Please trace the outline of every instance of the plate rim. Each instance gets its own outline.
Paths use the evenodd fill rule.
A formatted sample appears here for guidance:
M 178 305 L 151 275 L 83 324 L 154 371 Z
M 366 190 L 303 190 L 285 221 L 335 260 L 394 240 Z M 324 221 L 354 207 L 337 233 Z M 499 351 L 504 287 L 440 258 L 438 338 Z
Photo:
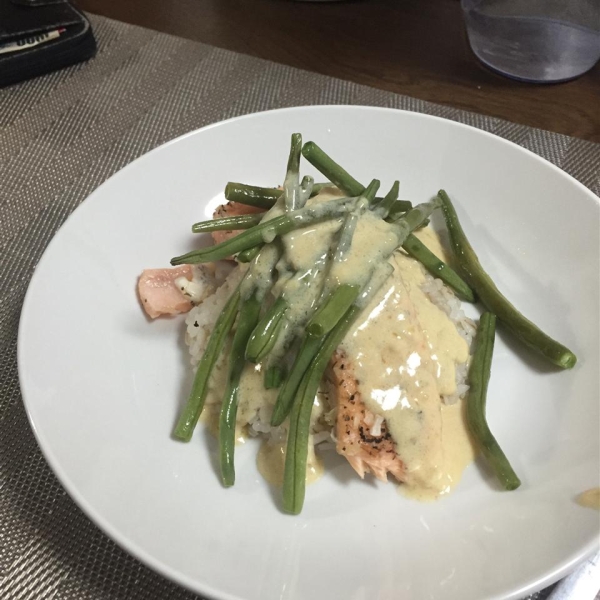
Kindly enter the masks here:
M 24 383 L 24 347 L 23 334 L 33 294 L 34 282 L 43 268 L 50 252 L 57 239 L 74 215 L 97 197 L 105 186 L 151 154 L 161 152 L 170 146 L 199 133 L 236 122 L 263 117 L 268 118 L 270 114 L 329 111 L 359 111 L 397 114 L 427 121 L 442 122 L 461 129 L 465 128 L 485 137 L 493 139 L 527 155 L 548 166 L 560 176 L 565 177 L 600 207 L 600 197 L 574 177 L 538 154 L 512 141 L 485 130 L 449 118 L 397 108 L 363 105 L 345 105 L 325 104 L 321 105 L 305 105 L 273 109 L 244 114 L 221 120 L 187 132 L 163 143 L 142 154 L 113 173 L 81 201 L 67 217 L 54 234 L 37 262 L 27 288 L 19 318 L 17 342 L 17 366 L 21 395 L 28 421 L 43 457 L 62 487 L 91 522 L 128 554 L 165 578 L 195 593 L 202 594 L 213 600 L 245 600 L 241 596 L 222 592 L 179 571 L 164 564 L 127 537 L 123 535 L 104 518 L 80 493 L 51 451 L 50 444 L 36 424 L 33 405 L 27 398 Z M 490 596 L 489 600 L 515 600 L 552 584 L 567 575 L 577 566 L 597 552 L 599 544 L 593 541 L 585 546 L 572 558 L 557 565 L 555 569 L 525 586 L 506 594 Z

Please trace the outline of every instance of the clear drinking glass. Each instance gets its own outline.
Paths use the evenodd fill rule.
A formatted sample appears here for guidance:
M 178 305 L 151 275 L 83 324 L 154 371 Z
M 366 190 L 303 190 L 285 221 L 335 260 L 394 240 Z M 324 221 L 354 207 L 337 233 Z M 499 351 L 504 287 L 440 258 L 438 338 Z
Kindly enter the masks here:
M 557 82 L 575 78 L 592 68 L 600 58 L 600 0 L 461 0 L 470 44 L 475 55 L 485 64 L 500 73 L 516 79 L 533 82 Z

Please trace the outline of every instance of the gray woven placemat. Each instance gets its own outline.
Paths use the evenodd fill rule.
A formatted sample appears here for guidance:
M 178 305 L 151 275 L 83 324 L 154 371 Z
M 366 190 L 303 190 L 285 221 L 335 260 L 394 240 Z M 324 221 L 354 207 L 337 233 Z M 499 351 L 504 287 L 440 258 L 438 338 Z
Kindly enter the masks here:
M 0 352 L 2 359 L 0 366 L 0 598 L 5 599 L 191 599 L 196 596 L 159 577 L 116 546 L 83 515 L 63 490 L 42 457 L 28 424 L 20 397 L 16 359 L 17 328 L 22 302 L 30 277 L 46 245 L 70 213 L 94 188 L 136 157 L 185 132 L 228 117 L 284 106 L 320 104 L 358 104 L 393 107 L 436 115 L 463 122 L 512 140 L 553 162 L 598 193 L 600 189 L 600 145 L 430 103 L 299 70 L 101 18 L 91 16 L 100 51 L 92 61 L 0 91 Z M 531 597 L 547 599 L 549 590 Z

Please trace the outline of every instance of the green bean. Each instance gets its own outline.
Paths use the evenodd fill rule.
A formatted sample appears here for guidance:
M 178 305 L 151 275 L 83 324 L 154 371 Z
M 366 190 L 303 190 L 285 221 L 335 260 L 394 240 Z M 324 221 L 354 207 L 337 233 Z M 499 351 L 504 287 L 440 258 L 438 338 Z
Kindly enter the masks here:
M 373 179 L 370 183 L 361 193 L 359 197 L 359 205 L 362 200 L 364 205 L 363 207 L 364 209 L 373 207 L 375 203 L 376 199 L 375 195 L 381 185 L 379 180 Z M 363 202 L 366 201 L 366 204 Z
M 406 214 L 391 225 L 398 238 L 398 245 L 402 245 L 408 236 L 424 222 L 432 213 L 436 209 L 440 207 L 440 200 L 437 198 L 429 202 L 419 204 L 415 207 L 405 213 Z
M 220 466 L 222 482 L 225 487 L 233 486 L 235 480 L 234 457 L 236 421 L 238 402 L 238 395 L 241 375 L 244 367 L 244 354 L 248 337 L 255 326 L 260 313 L 261 301 L 254 295 L 242 302 L 236 331 L 233 338 L 229 362 L 228 378 L 227 387 L 221 407 L 219 421 Z
M 339 240 L 333 258 L 333 263 L 338 263 L 345 260 L 351 246 L 354 233 L 359 217 L 369 206 L 373 200 L 380 185 L 379 180 L 374 179 L 359 197 L 357 200 L 356 209 L 346 214 L 342 227 L 339 233 Z
M 467 423 L 470 431 L 485 458 L 502 485 L 507 490 L 513 490 L 519 487 L 521 483 L 519 479 L 489 428 L 486 418 L 486 398 L 491 369 L 495 335 L 496 315 L 490 312 L 485 312 L 481 316 L 475 339 L 475 347 L 469 371 L 469 391 L 466 406 Z
M 306 335 L 295 359 L 291 370 L 284 382 L 278 394 L 275 406 L 272 414 L 271 423 L 272 426 L 277 426 L 281 424 L 289 414 L 303 376 L 317 352 L 322 342 L 322 338 Z
M 324 188 L 333 187 L 333 184 L 330 182 L 321 182 L 319 183 L 314 183 L 312 187 L 311 193 L 311 197 L 312 197 L 319 194 Z
M 336 199 L 314 205 L 273 218 L 243 232 L 238 235 L 219 244 L 193 251 L 181 256 L 171 259 L 171 265 L 192 264 L 210 262 L 220 260 L 264 242 L 269 243 L 278 236 L 313 223 L 342 216 L 354 207 L 356 200 L 351 198 L 336 198 Z
M 326 301 L 322 304 L 309 321 L 306 328 L 309 334 L 319 337 L 322 337 L 332 329 L 355 301 L 360 291 L 359 286 L 354 285 L 342 284 L 335 289 Z
M 280 296 L 269 308 L 251 333 L 249 337 L 245 353 L 246 360 L 256 363 L 261 361 L 269 352 L 275 343 L 285 313 L 288 308 L 288 302 Z
M 272 207 L 278 198 L 283 194 L 283 190 L 275 188 L 268 188 L 256 186 L 235 182 L 228 182 L 225 188 L 225 197 L 227 200 L 267 209 Z
M 256 297 L 262 304 L 274 281 L 274 271 L 282 253 L 282 243 L 278 240 L 273 244 L 268 244 L 261 251 L 250 267 L 248 274 L 241 289 L 242 298 L 250 296 L 253 290 Z M 285 375 L 280 373 L 281 369 L 274 359 L 263 363 L 265 388 L 278 387 Z M 271 336 L 263 334 L 264 347 L 258 346 L 257 357 L 253 360 L 261 360 L 264 354 L 271 353 L 272 348 L 276 346 L 280 330 L 284 329 L 285 319 L 279 318 Z M 270 309 L 277 308 L 275 302 Z M 260 328 L 258 323 L 253 332 Z M 250 335 L 247 346 L 250 346 Z M 278 361 L 282 357 L 276 357 Z
M 293 133 L 291 136 L 291 143 L 286 172 L 287 174 L 294 173 L 299 173 L 301 153 L 302 147 L 302 135 L 299 133 Z
M 262 302 L 271 289 L 274 282 L 274 272 L 277 264 L 280 259 L 282 251 L 282 247 L 278 239 L 274 244 L 264 244 L 256 257 L 252 260 L 240 289 L 242 300 L 246 299 L 255 293 L 261 302 Z
M 287 316 L 282 319 L 281 324 L 277 333 L 275 343 L 269 353 L 261 363 L 262 368 L 264 372 L 264 385 L 268 389 L 281 387 L 286 378 L 288 371 L 288 365 L 289 361 L 288 356 L 290 349 L 296 338 L 293 327 Z
M 264 244 L 260 243 L 256 245 L 241 251 L 237 254 L 236 258 L 238 262 L 242 263 L 246 263 L 250 262 L 257 256 Z
M 225 189 L 225 198 L 228 200 L 267 209 L 272 207 L 278 199 L 283 193 L 283 189 L 255 186 L 234 182 L 228 182 Z M 325 188 L 334 185 L 330 182 L 322 182 L 318 183 L 314 183 L 308 192 L 310 197 L 317 195 Z M 307 181 L 310 176 L 305 176 L 301 186 L 304 190 L 308 190 L 309 186 Z
M 362 310 L 366 307 L 377 291 L 382 287 L 385 282 L 394 271 L 394 267 L 389 262 L 385 261 L 378 264 L 374 269 L 367 283 L 361 290 L 355 302 L 355 305 Z
M 313 194 L 314 180 L 311 176 L 305 175 L 300 184 L 300 192 L 298 198 L 298 208 L 303 208 L 308 200 Z
M 232 327 L 235 320 L 240 299 L 240 291 L 238 287 L 228 300 L 216 322 L 203 355 L 198 365 L 189 399 L 181 414 L 174 430 L 174 436 L 178 439 L 186 442 L 190 440 L 193 432 L 204 406 L 210 376 L 213 368 L 220 354 L 228 334 Z
M 360 214 L 358 210 L 355 210 L 346 214 L 338 235 L 338 242 L 334 253 L 333 260 L 334 263 L 338 263 L 344 260 L 350 249 L 353 237 L 358 221 Z
M 361 309 L 356 306 L 352 306 L 325 338 L 319 348 L 314 360 L 306 372 L 300 385 L 298 396 L 291 412 L 285 461 L 283 491 L 283 510 L 291 514 L 300 514 L 304 502 L 306 470 L 311 413 L 322 376 L 333 353 L 345 336 Z
M 452 247 L 458 263 L 468 282 L 487 309 L 496 314 L 499 320 L 520 340 L 528 346 L 541 354 L 554 364 L 564 369 L 573 367 L 576 363 L 577 359 L 574 353 L 539 329 L 536 325 L 519 312 L 498 289 L 490 277 L 481 265 L 477 256 L 463 230 L 452 202 L 444 190 L 440 190 L 439 195 Z
M 264 242 L 263 234 L 268 231 L 273 231 L 275 235 L 285 233 L 292 230 L 294 223 L 287 214 L 262 223 L 232 238 L 213 246 L 193 251 L 181 256 L 171 259 L 171 265 L 192 264 L 220 260 L 237 253 L 248 249 Z
M 303 156 L 316 168 L 340 189 L 351 196 L 358 196 L 366 189 L 346 171 L 322 150 L 318 145 L 311 141 L 305 143 L 302 149 Z
M 392 222 L 396 220 L 401 217 L 404 213 L 413 208 L 412 202 L 405 200 L 397 200 L 391 207 L 388 215 L 386 220 Z
M 318 299 L 322 290 L 322 284 L 320 280 L 323 264 L 317 261 L 317 264 L 311 265 L 308 269 L 284 274 L 280 273 L 282 288 L 279 299 L 274 302 L 278 305 L 274 309 L 282 315 L 276 329 L 273 328 L 273 334 L 269 333 L 264 339 L 268 341 L 268 345 L 260 355 L 260 361 L 268 355 L 267 367 L 283 363 L 287 352 L 310 317 L 311 308 Z M 294 311 L 290 312 L 286 310 L 289 305 L 296 301 L 298 297 L 302 297 L 307 310 Z M 265 326 L 272 315 L 266 314 L 257 327 L 257 334 L 264 330 Z M 258 342 L 257 348 L 262 347 L 262 342 Z
M 287 211 L 293 211 L 299 209 L 300 197 L 299 169 L 302 145 L 302 136 L 298 132 L 291 135 L 291 144 L 287 167 L 286 175 L 283 186 L 284 190 L 285 207 Z
M 441 260 L 432 252 L 414 235 L 410 234 L 406 239 L 402 245 L 405 251 L 411 256 L 420 262 L 431 274 L 440 279 L 447 285 L 454 290 L 458 297 L 463 300 L 471 303 L 475 302 L 475 294 L 464 280 L 450 267 Z
M 261 213 L 254 214 L 242 215 L 202 221 L 194 224 L 192 227 L 192 233 L 201 233 L 225 230 L 241 230 L 248 229 L 260 223 L 264 215 Z
M 304 375 L 299 386 L 296 401 L 291 412 L 287 436 L 286 450 L 284 466 L 283 490 L 283 510 L 290 514 L 299 514 L 303 506 L 305 495 L 305 489 L 306 469 L 310 428 L 310 419 L 315 395 L 311 397 L 308 390 L 309 378 Z
M 270 389 L 279 388 L 284 381 L 286 372 L 285 368 L 279 365 L 269 366 L 265 371 L 264 380 L 264 385 L 265 389 Z
M 339 232 L 337 245 L 333 254 L 330 269 L 346 261 L 351 248 L 354 234 L 359 218 L 370 206 L 380 185 L 379 181 L 374 179 L 357 199 L 356 206 L 354 210 L 346 214 L 341 228 Z M 322 294 L 322 297 L 330 296 L 339 285 L 339 281 L 332 270 L 326 279 Z M 367 272 L 364 276 L 368 276 Z
M 374 212 L 378 215 L 385 219 L 388 216 L 391 209 L 398 201 L 399 189 L 399 181 L 395 181 L 392 187 L 388 193 L 381 201 L 374 205 Z

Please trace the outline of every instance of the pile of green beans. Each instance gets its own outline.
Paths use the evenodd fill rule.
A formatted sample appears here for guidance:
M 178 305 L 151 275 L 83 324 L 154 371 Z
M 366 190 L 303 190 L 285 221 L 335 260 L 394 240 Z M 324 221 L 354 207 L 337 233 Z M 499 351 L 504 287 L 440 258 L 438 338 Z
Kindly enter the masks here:
M 315 207 L 310 207 L 293 211 L 270 220 L 264 221 L 257 225 L 232 238 L 218 244 L 182 255 L 171 259 L 171 265 L 195 264 L 218 261 L 263 243 L 267 243 L 275 238 L 307 225 L 342 216 L 353 208 L 356 200 L 352 198 L 341 198 L 322 203 Z
M 293 281 L 310 281 L 323 273 L 318 269 L 295 273 L 284 267 L 283 292 L 270 303 L 265 301 L 281 272 L 283 242 L 278 239 L 291 231 L 331 219 L 340 222 L 336 246 L 329 250 L 329 266 L 344 261 L 351 247 L 357 221 L 366 210 L 387 221 L 400 247 L 467 302 L 481 301 L 486 309 L 480 319 L 468 376 L 467 426 L 493 472 L 506 490 L 515 490 L 521 483 L 488 426 L 485 413 L 497 319 L 520 340 L 560 368 L 572 368 L 577 361 L 574 354 L 523 316 L 500 292 L 479 261 L 460 224 L 456 210 L 444 189 L 431 201 L 414 207 L 410 201 L 400 200 L 398 180 L 384 197 L 377 197 L 378 179 L 365 187 L 312 141 L 302 145 L 301 134 L 293 134 L 283 188 L 266 188 L 229 181 L 225 189 L 225 199 L 261 208 L 267 212 L 208 220 L 193 224 L 192 232 L 239 231 L 238 235 L 221 243 L 173 258 L 172 265 L 212 262 L 235 255 L 239 263 L 247 263 L 249 268 L 219 315 L 197 369 L 189 398 L 174 429 L 174 438 L 188 442 L 203 410 L 211 372 L 230 337 L 227 383 L 219 414 L 219 451 L 222 483 L 226 488 L 235 482 L 234 451 L 240 378 L 246 362 L 263 364 L 265 388 L 279 388 L 271 419 L 271 426 L 279 426 L 289 419 L 283 490 L 283 510 L 297 515 L 303 507 L 311 415 L 315 397 L 330 359 L 362 310 L 393 270 L 385 255 L 360 284 L 339 282 L 331 275 L 323 276 L 318 304 L 310 314 L 290 321 L 286 285 Z M 441 207 L 459 273 L 439 259 L 412 232 L 429 222 L 430 214 Z M 336 186 L 346 197 L 306 204 L 309 198 L 329 186 Z M 315 184 L 311 176 L 299 177 L 301 155 L 329 181 Z
M 440 279 L 450 287 L 464 300 L 473 301 L 475 296 L 468 286 L 454 270 L 439 259 L 433 260 L 434 255 L 410 233 L 405 241 L 411 248 L 407 251 L 417 260 L 434 276 Z M 343 167 L 334 161 L 319 147 L 313 142 L 308 142 L 302 150 L 303 154 L 308 161 L 333 182 L 344 192 L 350 195 L 358 195 L 364 191 L 364 186 L 350 175 Z M 392 202 L 387 201 L 387 218 L 394 223 L 404 212 L 398 205 L 400 201 Z

